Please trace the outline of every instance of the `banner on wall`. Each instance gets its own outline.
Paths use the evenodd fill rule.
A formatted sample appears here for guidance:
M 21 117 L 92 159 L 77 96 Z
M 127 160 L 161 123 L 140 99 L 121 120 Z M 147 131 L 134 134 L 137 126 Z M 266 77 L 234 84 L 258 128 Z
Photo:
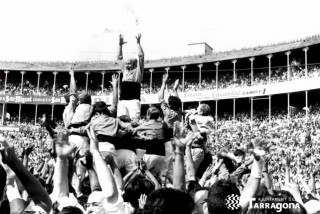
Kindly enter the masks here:
M 60 105 L 64 105 L 66 102 L 64 98 L 64 97 L 45 96 L 35 96 L 29 95 L 31 96 L 25 95 L 0 95 L 0 103 L 6 103 L 25 104 L 34 104 L 53 105 L 51 104 Z
M 0 130 L 3 131 L 12 131 L 10 132 L 14 131 L 16 132 L 20 131 L 19 127 L 7 126 L 0 126 Z

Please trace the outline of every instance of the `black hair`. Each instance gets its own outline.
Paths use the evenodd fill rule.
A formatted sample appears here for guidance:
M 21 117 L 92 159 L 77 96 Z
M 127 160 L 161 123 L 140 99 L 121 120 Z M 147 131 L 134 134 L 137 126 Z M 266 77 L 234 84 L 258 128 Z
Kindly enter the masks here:
M 139 207 L 139 203 L 138 201 L 139 197 L 143 194 L 146 194 L 147 196 L 155 189 L 155 185 L 150 181 L 143 176 L 142 175 L 138 175 L 132 179 L 125 187 L 124 191 L 125 193 L 123 197 L 124 197 L 124 201 L 129 202 L 133 207 L 137 208 Z
M 110 116 L 108 115 L 110 115 L 110 111 L 109 111 L 108 107 L 105 102 L 101 101 L 99 101 L 95 103 L 93 107 L 93 114 L 98 113 L 96 112 L 106 115 Z
M 91 192 L 90 184 L 90 180 L 88 176 L 84 178 L 80 184 L 80 192 L 84 194 L 85 195 L 89 195 Z
M 131 118 L 127 115 L 122 115 L 119 117 L 117 118 L 123 122 L 131 123 L 129 122 L 131 122 Z
M 175 214 L 179 213 L 184 214 L 190 214 L 193 212 L 194 206 L 194 202 L 190 195 L 183 191 L 170 188 L 162 188 L 152 192 L 147 198 L 143 211 L 144 214 Z
M 201 187 L 199 183 L 197 181 L 193 180 L 189 180 L 188 182 L 187 180 L 186 187 L 188 193 L 189 193 L 195 189 L 199 188 L 200 187 Z
M 188 110 L 195 109 L 197 109 L 197 105 L 193 104 L 191 104 L 188 108 Z
M 168 103 L 171 109 L 175 111 L 179 111 L 181 109 L 182 103 L 180 98 L 175 96 L 169 96 L 168 101 Z
M 160 113 L 160 118 L 163 118 L 164 117 L 163 112 L 159 104 L 153 104 L 149 106 L 152 107 L 153 107 L 158 109 Z
M 210 114 L 210 108 L 208 104 L 200 104 L 199 106 L 199 110 L 201 113 L 201 115 L 205 116 L 209 116 Z
M 57 214 L 83 214 L 82 210 L 81 210 L 77 207 L 71 206 L 67 206 L 69 207 L 65 207 Z
M 234 153 L 235 156 L 245 156 L 245 152 L 239 149 L 236 149 Z
M 0 214 L 10 214 L 10 207 L 8 199 L 1 201 L 0 206 Z
M 156 120 L 159 119 L 160 115 L 160 111 L 155 107 L 150 107 L 147 112 L 147 115 L 149 115 L 149 118 L 152 119 Z
M 211 186 L 208 195 L 208 200 L 207 198 L 208 204 L 208 209 L 210 214 L 216 213 L 231 214 L 238 213 L 240 208 L 236 209 L 229 209 L 226 204 L 226 200 L 228 196 L 232 195 L 236 195 L 240 197 L 240 192 L 236 185 L 236 184 L 226 180 L 219 180 Z
M 209 191 L 209 188 L 207 187 L 200 187 L 202 186 L 195 188 L 191 191 L 189 193 L 191 197 L 194 197 L 195 194 L 200 191 Z
M 68 94 L 64 96 L 65 102 L 66 100 L 66 105 L 68 105 L 70 101 L 70 94 Z

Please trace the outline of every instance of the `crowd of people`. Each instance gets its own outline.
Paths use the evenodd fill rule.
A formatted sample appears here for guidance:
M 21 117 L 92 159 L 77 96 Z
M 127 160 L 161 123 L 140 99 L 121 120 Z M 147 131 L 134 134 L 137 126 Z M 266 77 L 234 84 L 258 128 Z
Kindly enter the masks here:
M 9 213 L 39 213 L 82 214 L 87 213 L 152 214 L 197 213 L 201 214 L 232 213 L 320 213 L 320 154 L 320 106 L 316 105 L 311 108 L 307 117 L 297 110 L 289 119 L 285 112 L 275 112 L 270 120 L 262 113 L 256 115 L 253 124 L 245 113 L 239 113 L 234 120 L 226 115 L 216 123 L 207 104 L 200 104 L 185 111 L 181 112 L 180 87 L 179 79 L 175 81 L 170 89 L 168 100 L 163 99 L 168 87 L 169 75 L 165 73 L 162 78 L 162 84 L 157 92 L 159 104 L 150 106 L 146 115 L 141 115 L 140 103 L 141 85 L 143 78 L 144 54 L 140 43 L 141 35 L 136 36 L 138 52 L 136 58 L 123 61 L 122 46 L 126 43 L 120 34 L 118 59 L 122 75 L 121 82 L 116 74 L 111 79 L 113 101 L 111 107 L 102 101 L 91 104 L 91 94 L 84 92 L 78 93 L 73 67 L 69 69 L 70 83 L 68 90 L 67 102 L 62 116 L 63 122 L 52 121 L 44 114 L 41 119 L 41 127 L 27 121 L 22 121 L 18 131 L 0 131 L 0 214 Z M 14 124 L 14 120 L 7 121 L 7 125 Z
M 32 81 L 26 80 L 21 91 L 21 83 L 17 79 L 16 83 L 7 83 L 6 90 L 4 82 L 3 80 L 0 84 L 0 94 L 21 95 L 55 96 L 62 96 L 67 95 L 70 89 L 68 84 L 62 84 L 58 83 L 54 86 L 47 81 L 41 83 L 38 90 L 37 85 L 30 82 Z M 233 72 L 223 72 L 225 75 L 219 75 L 218 84 L 219 89 L 253 86 L 258 85 L 264 85 L 269 84 L 269 75 L 268 70 L 255 69 L 253 81 L 251 84 L 251 76 L 250 72 L 237 72 L 236 76 L 236 80 L 234 80 Z M 270 80 L 270 84 L 274 83 L 297 80 L 300 79 L 318 77 L 320 76 L 320 70 L 318 66 L 309 66 L 307 76 L 304 68 L 303 70 L 298 62 L 293 61 L 290 70 L 290 77 L 288 77 L 287 67 L 272 69 Z M 207 77 L 202 80 L 199 86 L 199 79 L 191 79 L 185 80 L 184 84 L 179 84 L 179 91 L 186 92 L 204 90 L 212 90 L 216 89 L 215 73 L 212 73 L 212 78 Z M 102 96 L 112 94 L 112 87 L 109 85 L 102 87 L 102 85 L 89 84 L 87 92 L 92 95 Z M 142 94 L 156 94 L 160 91 L 161 84 L 157 83 L 160 81 L 156 81 L 152 83 L 151 92 L 150 90 L 150 83 L 142 82 L 141 91 Z M 86 90 L 85 86 L 78 86 L 78 91 L 79 93 Z M 169 84 L 166 90 L 170 91 L 173 85 Z

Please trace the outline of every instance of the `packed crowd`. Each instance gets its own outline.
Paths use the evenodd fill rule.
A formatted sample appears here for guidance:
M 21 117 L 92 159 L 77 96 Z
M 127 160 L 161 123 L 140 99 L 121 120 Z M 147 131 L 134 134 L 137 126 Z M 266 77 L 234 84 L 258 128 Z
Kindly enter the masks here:
M 138 51 L 137 58 L 123 61 L 122 46 L 126 43 L 120 34 L 118 59 L 123 73 L 122 81 L 119 86 L 118 75 L 113 75 L 111 80 L 113 99 L 111 107 L 102 101 L 92 104 L 90 94 L 85 92 L 78 94 L 73 69 L 70 68 L 70 82 L 66 105 L 63 114 L 63 124 L 52 121 L 44 115 L 41 119 L 41 128 L 23 122 L 19 131 L 2 131 L 0 137 L 0 202 L 0 213 L 38 213 L 81 214 L 87 213 L 152 214 L 198 213 L 202 214 L 233 213 L 318 213 L 320 209 L 320 182 L 319 169 L 320 136 L 319 105 L 311 108 L 308 119 L 298 111 L 289 119 L 282 111 L 275 114 L 270 122 L 262 114 L 256 117 L 253 124 L 249 122 L 245 114 L 238 114 L 235 122 L 227 118 L 219 119 L 217 128 L 206 103 L 182 112 L 179 94 L 179 80 L 175 80 L 168 101 L 164 100 L 169 76 L 164 74 L 158 94 L 159 104 L 150 106 L 144 119 L 142 119 L 139 99 L 144 62 L 144 54 L 140 44 L 141 35 L 136 36 Z
M 37 85 L 30 82 L 31 81 L 26 80 L 21 93 L 21 83 L 7 83 L 7 87 L 5 91 L 4 86 L 4 81 L 0 85 L 0 94 L 23 95 L 53 96 L 63 96 L 69 93 L 69 84 L 61 84 L 57 83 L 55 87 L 47 81 L 40 85 L 39 89 L 37 89 Z M 253 85 L 264 85 L 269 84 L 269 75 L 267 70 L 256 69 L 254 73 L 253 83 L 251 85 L 251 77 L 249 72 L 237 72 L 235 81 L 232 72 L 227 72 L 223 75 L 219 75 L 218 88 L 220 89 L 240 87 L 245 87 Z M 211 90 L 216 89 L 215 75 L 213 72 L 213 78 L 204 78 L 199 86 L 199 79 L 189 80 L 185 80 L 184 87 L 181 83 L 179 86 L 179 91 L 184 92 L 204 90 Z M 293 61 L 292 63 L 289 81 L 307 78 L 320 77 L 320 69 L 316 66 L 309 66 L 307 76 L 305 74 L 305 69 L 302 69 L 298 62 Z M 288 76 L 287 67 L 273 69 L 271 73 L 270 84 L 275 83 L 288 81 Z M 112 94 L 112 88 L 109 84 L 104 87 L 100 85 L 89 84 L 88 93 L 92 95 L 108 95 Z M 150 87 L 149 83 L 142 83 L 141 93 L 146 94 L 150 94 Z M 151 89 L 151 94 L 156 94 L 159 92 L 161 85 L 154 82 Z M 78 90 L 79 93 L 85 91 L 85 86 L 80 87 L 79 85 Z M 173 84 L 168 84 L 166 90 L 171 91 Z

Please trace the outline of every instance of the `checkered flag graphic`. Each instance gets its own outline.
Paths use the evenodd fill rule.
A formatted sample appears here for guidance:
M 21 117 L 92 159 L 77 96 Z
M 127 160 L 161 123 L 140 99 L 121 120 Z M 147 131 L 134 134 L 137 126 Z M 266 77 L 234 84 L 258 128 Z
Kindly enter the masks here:
M 236 210 L 240 208 L 240 199 L 239 195 L 233 194 L 229 195 L 228 195 L 226 199 L 226 206 L 227 208 L 232 210 Z

